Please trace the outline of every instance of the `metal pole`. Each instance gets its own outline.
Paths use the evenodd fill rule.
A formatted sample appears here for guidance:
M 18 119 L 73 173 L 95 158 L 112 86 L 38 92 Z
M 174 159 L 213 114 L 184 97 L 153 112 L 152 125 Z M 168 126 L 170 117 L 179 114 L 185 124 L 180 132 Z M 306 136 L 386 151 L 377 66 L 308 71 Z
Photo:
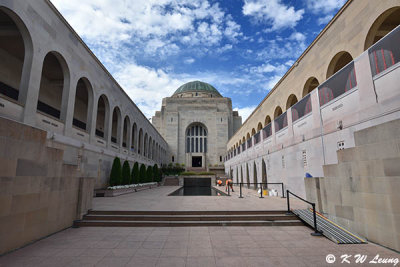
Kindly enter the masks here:
M 263 195 L 262 189 L 263 191 L 262 183 L 260 183 L 260 188 L 261 190 L 259 199 L 260 198 L 264 198 Z
M 317 227 L 316 212 L 315 207 L 315 203 L 310 204 L 312 205 L 313 211 L 314 227 L 314 233 L 311 233 L 311 235 L 316 236 L 320 236 L 323 234 L 319 231 L 318 231 Z
M 284 185 L 285 184 L 281 183 L 282 191 L 282 198 L 285 198 L 284 193 Z
M 287 205 L 287 213 L 285 214 L 289 215 L 293 214 L 292 213 L 290 209 L 289 194 L 289 190 L 286 190 Z
M 239 198 L 243 198 L 242 195 L 242 183 L 238 184 L 240 185 L 240 194 Z

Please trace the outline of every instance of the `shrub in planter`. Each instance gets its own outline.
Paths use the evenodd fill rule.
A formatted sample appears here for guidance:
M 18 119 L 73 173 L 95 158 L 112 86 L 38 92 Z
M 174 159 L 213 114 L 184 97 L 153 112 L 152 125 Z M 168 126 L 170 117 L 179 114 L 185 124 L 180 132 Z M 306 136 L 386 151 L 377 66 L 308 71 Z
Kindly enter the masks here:
M 160 176 L 159 169 L 158 171 L 158 166 L 156 163 L 153 167 L 153 173 L 154 181 L 159 182 L 161 181 Z
M 153 180 L 153 168 L 152 166 L 148 166 L 147 168 L 146 175 L 147 180 L 145 181 L 149 182 L 152 182 Z
M 131 173 L 130 169 L 129 162 L 125 160 L 122 167 L 122 185 L 128 185 L 130 183 L 131 177 Z
M 130 184 L 138 184 L 139 182 L 139 166 L 138 162 L 135 162 L 132 169 L 131 180 Z
M 109 182 L 110 186 L 115 186 L 120 184 L 122 180 L 122 176 L 121 163 L 119 158 L 117 157 L 116 157 L 113 162 L 113 163 L 110 175 L 110 180 Z
M 145 183 L 146 181 L 146 168 L 144 164 L 141 164 L 139 172 L 139 183 Z

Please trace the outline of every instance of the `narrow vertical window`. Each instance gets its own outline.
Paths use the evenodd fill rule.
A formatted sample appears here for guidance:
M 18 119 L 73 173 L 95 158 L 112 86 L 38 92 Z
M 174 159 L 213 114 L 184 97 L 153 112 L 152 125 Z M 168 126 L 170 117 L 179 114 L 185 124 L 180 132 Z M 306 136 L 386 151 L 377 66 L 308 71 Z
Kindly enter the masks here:
M 198 153 L 198 138 L 196 138 L 196 153 Z
M 207 138 L 204 138 L 204 153 L 207 153 Z
M 200 138 L 200 153 L 204 152 L 203 151 L 203 138 Z

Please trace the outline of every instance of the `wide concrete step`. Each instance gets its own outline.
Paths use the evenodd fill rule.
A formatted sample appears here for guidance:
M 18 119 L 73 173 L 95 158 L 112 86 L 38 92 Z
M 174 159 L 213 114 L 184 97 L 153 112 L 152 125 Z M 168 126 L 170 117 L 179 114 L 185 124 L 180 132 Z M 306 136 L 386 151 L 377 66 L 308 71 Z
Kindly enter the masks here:
M 235 210 L 237 211 L 231 210 L 225 210 L 217 211 L 219 210 L 211 211 L 129 211 L 125 210 L 121 211 L 115 210 L 89 210 L 88 214 L 91 215 L 172 215 L 176 216 L 191 215 L 269 215 L 267 214 L 274 215 L 279 215 L 286 214 L 286 210 Z
M 300 226 L 305 224 L 299 220 L 292 220 L 270 221 L 107 221 L 86 220 L 74 221 L 74 227 L 139 227 L 175 227 L 214 226 Z
M 278 215 L 274 214 L 262 215 L 177 215 L 173 216 L 169 215 L 98 215 L 88 214 L 83 217 L 83 220 L 87 221 L 91 220 L 102 221 L 270 221 L 291 220 L 295 220 L 298 218 L 294 215 Z

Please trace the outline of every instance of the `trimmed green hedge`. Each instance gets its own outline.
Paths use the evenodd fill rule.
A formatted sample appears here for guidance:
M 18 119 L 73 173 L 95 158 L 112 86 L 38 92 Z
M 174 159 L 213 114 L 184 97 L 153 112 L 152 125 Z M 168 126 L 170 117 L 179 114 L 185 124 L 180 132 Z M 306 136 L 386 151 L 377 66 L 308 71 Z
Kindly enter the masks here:
M 147 177 L 146 172 L 146 168 L 144 164 L 141 164 L 139 172 L 139 183 L 145 183 L 147 179 L 145 178 Z
M 139 171 L 139 166 L 138 162 L 135 162 L 132 169 L 131 180 L 131 184 L 138 184 L 139 182 L 139 176 L 140 178 Z
M 112 186 L 120 185 L 122 181 L 122 177 L 121 162 L 119 158 L 117 157 L 116 157 L 113 162 L 113 163 L 110 175 L 110 179 L 109 183 L 111 187 Z
M 131 176 L 131 172 L 129 162 L 125 160 L 122 167 L 122 185 L 126 185 L 130 184 Z
M 148 166 L 147 168 L 146 175 L 147 180 L 145 181 L 149 182 L 152 182 L 153 180 L 153 168 L 152 166 Z

